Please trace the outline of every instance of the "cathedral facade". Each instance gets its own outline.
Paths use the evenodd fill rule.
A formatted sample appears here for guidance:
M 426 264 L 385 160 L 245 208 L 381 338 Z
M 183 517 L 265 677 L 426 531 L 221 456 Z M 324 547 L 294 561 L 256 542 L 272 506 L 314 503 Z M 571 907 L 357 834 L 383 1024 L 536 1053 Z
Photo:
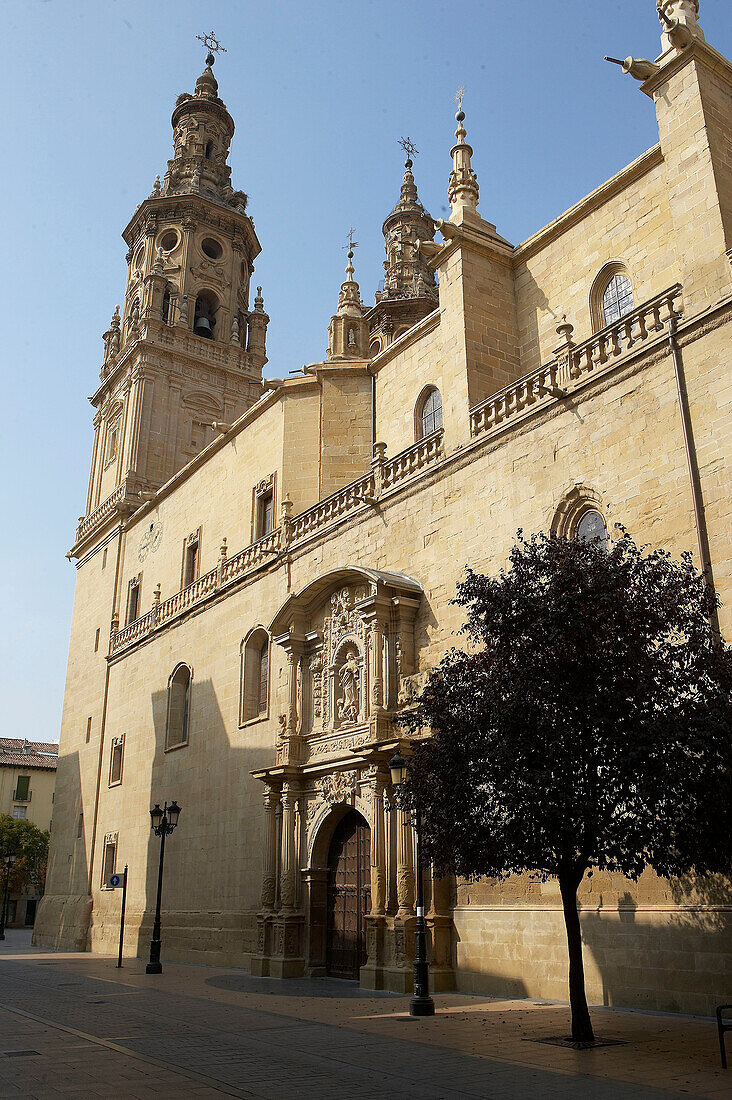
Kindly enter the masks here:
M 410 822 L 395 804 L 387 763 L 401 739 L 393 718 L 413 701 L 461 626 L 461 611 L 450 603 L 465 566 L 493 574 L 504 564 L 518 528 L 583 538 L 624 524 L 639 542 L 693 552 L 718 587 L 722 633 L 732 635 L 731 437 L 732 169 L 730 158 L 732 68 L 701 33 L 698 0 L 663 0 L 661 54 L 654 62 L 629 58 L 622 65 L 658 114 L 659 142 L 526 241 L 514 246 L 478 213 L 479 187 L 462 109 L 458 113 L 448 186 L 450 219 L 434 222 L 420 202 L 409 157 L 397 203 L 384 222 L 385 279 L 372 307 L 363 304 L 350 253 L 324 358 L 281 380 L 263 380 L 268 316 L 252 277 L 260 247 L 244 194 L 232 187 L 227 159 L 235 123 L 219 96 L 211 54 L 192 94 L 179 95 L 173 114 L 174 157 L 124 231 L 129 269 L 124 302 L 104 336 L 88 499 L 71 552 L 77 575 L 47 891 L 36 920 L 37 944 L 114 952 L 121 900 L 109 878 L 129 866 L 126 951 L 145 954 L 154 914 L 159 842 L 150 830 L 150 806 L 177 799 L 181 823 L 167 844 L 163 908 L 163 958 L 250 967 L 256 974 L 283 977 L 332 973 L 371 988 L 411 989 L 415 917 L 414 839 Z M 591 1001 L 705 1013 L 722 1000 L 729 955 L 728 907 L 662 880 L 647 869 L 637 883 L 597 872 L 580 889 L 588 996 Z M 566 999 L 566 949 L 559 887 L 517 876 L 504 883 L 447 881 L 424 875 L 434 988 Z

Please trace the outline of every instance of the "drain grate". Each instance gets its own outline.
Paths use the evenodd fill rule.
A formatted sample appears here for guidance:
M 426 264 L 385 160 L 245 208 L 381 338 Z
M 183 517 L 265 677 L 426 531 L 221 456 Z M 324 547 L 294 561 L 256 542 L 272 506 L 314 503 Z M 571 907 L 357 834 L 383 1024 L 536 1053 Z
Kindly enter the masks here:
M 8 1051 L 2 1052 L 3 1056 L 11 1058 L 16 1057 L 40 1056 L 40 1052 L 33 1050 L 16 1050 L 14 1051 Z
M 621 1045 L 627 1045 L 628 1040 L 622 1040 L 610 1038 L 596 1038 L 594 1042 L 590 1044 L 576 1044 L 570 1037 L 564 1036 L 555 1036 L 551 1037 L 526 1037 L 524 1041 L 534 1042 L 574 1049 L 596 1049 L 601 1047 Z

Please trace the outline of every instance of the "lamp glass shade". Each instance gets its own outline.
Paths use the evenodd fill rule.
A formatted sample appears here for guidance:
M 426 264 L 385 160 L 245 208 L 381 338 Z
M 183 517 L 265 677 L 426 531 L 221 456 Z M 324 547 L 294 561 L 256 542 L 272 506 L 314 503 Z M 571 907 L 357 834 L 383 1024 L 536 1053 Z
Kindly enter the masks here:
M 168 821 L 173 829 L 177 826 L 181 808 L 175 799 L 167 808 L 167 813 Z
M 151 821 L 151 827 L 155 828 L 159 827 L 163 816 L 163 811 L 157 803 L 150 811 Z
M 8 852 L 4 857 L 5 864 L 9 867 L 15 862 L 16 856 L 14 852 Z
M 399 786 L 405 777 L 406 773 L 406 762 L 398 748 L 393 757 L 389 760 L 388 765 L 390 771 L 392 783 L 396 786 Z

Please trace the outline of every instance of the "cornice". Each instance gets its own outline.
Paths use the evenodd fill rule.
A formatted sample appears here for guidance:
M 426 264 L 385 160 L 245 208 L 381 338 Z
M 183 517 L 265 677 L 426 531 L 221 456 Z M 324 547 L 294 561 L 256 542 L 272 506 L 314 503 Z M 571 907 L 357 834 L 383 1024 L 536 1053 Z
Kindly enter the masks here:
M 657 91 L 673 76 L 692 61 L 696 61 L 706 67 L 729 84 L 732 84 L 732 63 L 723 55 L 703 39 L 694 38 L 690 44 L 661 66 L 659 71 L 645 81 L 640 86 L 640 90 L 654 100 Z M 665 55 L 661 55 L 658 61 L 662 61 Z
M 122 232 L 122 238 L 131 249 L 137 239 L 147 217 L 153 213 L 158 219 L 171 216 L 178 219 L 193 217 L 210 225 L 215 225 L 223 230 L 240 230 L 245 237 L 249 248 L 249 259 L 254 260 L 262 250 L 251 217 L 232 208 L 218 203 L 213 199 L 195 193 L 181 194 L 172 194 L 146 198 L 138 208 Z
M 249 374 L 237 366 L 231 366 L 225 363 L 211 363 L 189 354 L 180 348 L 170 347 L 148 339 L 139 339 L 130 343 L 118 358 L 112 370 L 88 399 L 90 403 L 96 407 L 102 403 L 107 393 L 115 390 L 125 372 L 130 366 L 136 355 L 142 356 L 150 352 L 163 355 L 169 363 L 206 371 L 214 376 L 220 376 L 257 386 L 261 380 Z M 145 377 L 144 370 L 156 373 L 163 369 L 147 361 L 143 364 L 139 363 L 132 369 L 136 370 L 142 367 L 140 377 Z M 235 345 L 225 345 L 229 349 Z M 250 353 L 242 352 L 246 357 Z
M 562 235 L 596 209 L 606 203 L 634 182 L 641 178 L 663 162 L 663 155 L 659 143 L 642 154 L 619 172 L 515 248 L 513 260 L 516 264 L 528 259 Z

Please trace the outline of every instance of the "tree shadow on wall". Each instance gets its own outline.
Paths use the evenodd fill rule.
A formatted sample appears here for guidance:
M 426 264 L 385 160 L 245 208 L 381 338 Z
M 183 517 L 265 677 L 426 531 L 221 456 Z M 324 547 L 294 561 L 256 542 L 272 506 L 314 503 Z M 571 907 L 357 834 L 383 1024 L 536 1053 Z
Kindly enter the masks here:
M 732 949 L 732 890 L 729 883 L 714 875 L 708 882 L 691 878 L 670 884 L 671 897 L 668 904 L 645 910 L 627 890 L 620 898 L 615 912 L 599 909 L 581 911 L 581 923 L 583 942 L 602 978 L 603 1004 L 705 1015 L 712 1015 L 717 1004 L 730 1000 L 730 978 L 725 961 Z M 674 910 L 674 905 L 689 907 Z
M 177 829 L 166 838 L 161 914 L 162 958 L 247 966 L 256 947 L 256 918 L 261 892 L 261 855 L 264 841 L 261 785 L 249 772 L 273 762 L 273 738 L 268 721 L 235 732 L 254 742 L 243 748 L 231 743 L 211 679 L 191 682 L 187 743 L 165 752 L 167 689 L 151 694 L 151 718 L 155 747 L 150 779 L 150 806 L 175 799 L 182 808 Z M 137 941 L 137 955 L 148 954 L 155 909 L 161 840 L 149 829 L 145 874 L 145 906 Z

